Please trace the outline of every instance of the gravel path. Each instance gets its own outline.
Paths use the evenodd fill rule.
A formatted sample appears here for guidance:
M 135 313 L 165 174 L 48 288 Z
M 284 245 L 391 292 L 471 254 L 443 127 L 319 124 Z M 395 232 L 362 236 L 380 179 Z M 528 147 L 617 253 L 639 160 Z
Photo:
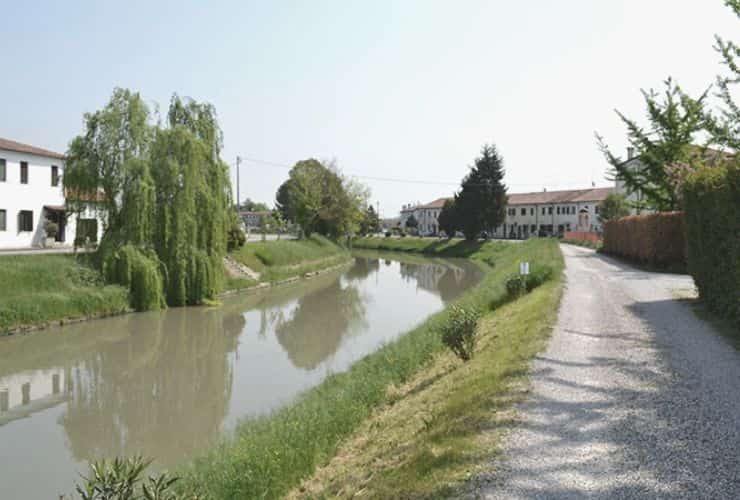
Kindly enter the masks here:
M 470 496 L 495 499 L 635 498 L 740 499 L 740 353 L 707 324 L 698 319 L 688 305 L 674 299 L 693 290 L 693 281 L 687 276 L 643 272 L 583 248 L 562 245 L 566 261 L 566 287 L 557 324 L 547 350 L 534 361 L 531 392 L 519 409 L 520 424 L 504 439 L 504 458 L 492 465 L 492 472 L 476 479 Z

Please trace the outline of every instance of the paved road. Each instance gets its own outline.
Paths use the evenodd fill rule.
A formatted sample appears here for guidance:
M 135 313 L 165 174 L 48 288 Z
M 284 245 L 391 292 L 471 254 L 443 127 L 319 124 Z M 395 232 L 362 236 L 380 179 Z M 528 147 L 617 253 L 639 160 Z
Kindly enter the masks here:
M 476 481 L 472 495 L 495 499 L 647 498 L 740 499 L 740 354 L 707 324 L 697 319 L 688 305 L 674 299 L 694 287 L 688 276 L 646 273 L 581 248 L 564 245 L 567 283 L 558 322 L 547 350 L 534 362 L 531 392 L 519 409 L 520 422 L 505 439 L 505 458 L 492 465 L 492 472 Z

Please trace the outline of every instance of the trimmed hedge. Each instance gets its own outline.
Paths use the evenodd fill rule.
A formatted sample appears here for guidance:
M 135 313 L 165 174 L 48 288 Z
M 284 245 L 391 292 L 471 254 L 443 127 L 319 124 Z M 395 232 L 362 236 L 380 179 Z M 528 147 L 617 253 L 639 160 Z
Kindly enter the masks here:
M 687 247 L 683 214 L 679 212 L 664 212 L 652 214 L 630 216 L 606 222 L 604 228 L 603 251 L 607 253 L 619 256 L 640 263 L 662 268 L 672 268 L 685 269 L 687 261 Z
M 735 321 L 740 325 L 740 166 L 736 161 L 734 164 L 720 167 L 704 167 L 689 175 L 684 187 L 684 198 L 689 251 L 688 256 L 689 272 L 693 277 L 701 298 L 705 301 L 709 308 L 718 314 Z

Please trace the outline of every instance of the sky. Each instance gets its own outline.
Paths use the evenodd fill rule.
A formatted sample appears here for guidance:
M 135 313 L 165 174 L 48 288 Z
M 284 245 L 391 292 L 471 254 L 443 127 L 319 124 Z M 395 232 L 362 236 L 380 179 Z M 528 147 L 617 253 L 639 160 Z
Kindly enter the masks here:
M 311 0 L 239 1 L 15 2 L 2 0 L 3 32 L 0 54 L 3 69 L 0 81 L 0 136 L 64 153 L 71 138 L 83 132 L 83 114 L 103 107 L 116 86 L 138 90 L 150 106 L 164 115 L 173 92 L 215 105 L 224 134 L 223 159 L 234 168 L 237 155 L 247 158 L 240 169 L 240 197 L 273 204 L 276 189 L 287 178 L 289 165 L 309 157 L 336 161 L 344 174 L 411 181 L 395 182 L 358 178 L 371 189 L 371 202 L 380 206 L 382 217 L 396 216 L 402 204 L 429 201 L 452 194 L 484 143 L 493 143 L 503 157 L 509 193 L 613 185 L 606 177 L 608 167 L 593 137 L 597 131 L 622 155 L 627 145 L 625 130 L 614 109 L 643 120 L 645 106 L 639 89 L 659 88 L 670 75 L 688 92 L 697 96 L 712 84 L 721 67 L 713 47 L 715 33 L 732 39 L 739 22 L 721 0 L 578 0 L 513 2 L 508 0 Z

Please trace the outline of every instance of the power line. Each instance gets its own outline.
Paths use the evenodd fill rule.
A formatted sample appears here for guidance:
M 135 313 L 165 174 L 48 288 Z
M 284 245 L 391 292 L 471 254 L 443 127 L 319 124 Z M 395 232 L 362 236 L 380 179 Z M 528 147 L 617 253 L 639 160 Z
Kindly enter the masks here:
M 391 182 L 409 184 L 435 185 L 442 186 L 460 186 L 460 181 L 455 182 L 423 180 L 373 176 L 344 172 L 345 175 L 359 179 L 387 182 Z M 263 160 L 244 156 L 237 157 L 242 161 L 247 161 L 267 166 L 290 170 L 294 166 L 276 162 Z M 537 186 L 542 187 L 543 183 L 525 183 L 513 184 L 505 183 L 509 186 Z M 562 186 L 578 184 L 578 182 L 562 183 L 559 184 L 545 183 L 551 186 Z

